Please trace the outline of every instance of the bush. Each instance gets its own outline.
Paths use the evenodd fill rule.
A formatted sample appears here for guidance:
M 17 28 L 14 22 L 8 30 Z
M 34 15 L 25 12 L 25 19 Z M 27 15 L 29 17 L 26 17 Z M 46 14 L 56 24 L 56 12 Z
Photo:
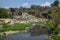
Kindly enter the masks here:
M 49 27 L 52 31 L 55 30 L 55 26 L 53 22 L 50 21 L 46 21 L 47 25 L 48 27 L 49 25 Z
M 59 29 L 56 28 L 53 33 L 56 34 L 60 33 L 59 32 Z
M 57 34 L 53 34 L 52 37 L 54 40 L 60 40 L 60 36 Z
M 9 17 L 8 10 L 4 8 L 0 8 L 0 18 L 5 18 Z

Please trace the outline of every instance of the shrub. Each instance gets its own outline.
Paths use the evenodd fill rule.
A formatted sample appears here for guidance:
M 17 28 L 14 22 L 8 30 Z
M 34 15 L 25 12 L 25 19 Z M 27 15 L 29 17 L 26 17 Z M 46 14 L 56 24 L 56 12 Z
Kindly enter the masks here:
M 9 17 L 8 10 L 4 8 L 0 8 L 0 18 L 5 18 Z
M 56 34 L 60 33 L 59 32 L 59 29 L 56 28 L 53 33 Z
M 52 31 L 55 30 L 55 26 L 53 22 L 50 21 L 46 21 L 47 25 L 48 27 L 49 25 L 49 27 Z
M 60 36 L 57 34 L 53 34 L 52 37 L 54 40 L 60 40 Z

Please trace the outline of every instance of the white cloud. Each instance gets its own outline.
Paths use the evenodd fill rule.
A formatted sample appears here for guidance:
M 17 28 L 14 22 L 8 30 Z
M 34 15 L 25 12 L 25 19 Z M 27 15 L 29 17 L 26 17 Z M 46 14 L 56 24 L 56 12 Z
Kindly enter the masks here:
M 43 3 L 45 4 L 41 4 L 41 6 L 49 6 L 49 8 L 51 3 L 47 2 Z
M 29 7 L 29 3 L 24 3 L 23 2 L 22 7 Z
M 3 8 L 9 9 L 9 7 L 5 7 Z

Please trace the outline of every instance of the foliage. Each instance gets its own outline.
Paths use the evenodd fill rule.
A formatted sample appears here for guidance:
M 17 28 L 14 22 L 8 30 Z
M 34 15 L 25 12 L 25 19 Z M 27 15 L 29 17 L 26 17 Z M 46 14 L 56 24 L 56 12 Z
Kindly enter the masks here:
M 38 21 L 40 22 L 36 22 L 36 24 L 41 24 L 46 25 L 52 30 L 56 29 L 55 28 L 55 24 L 51 21 Z
M 32 9 L 27 13 L 34 15 L 35 15 L 35 11 Z
M 58 6 L 59 4 L 59 0 L 55 0 L 53 4 L 50 5 L 52 6 Z
M 42 6 L 36 5 L 31 5 L 31 9 L 38 10 L 42 10 Z
M 24 13 L 27 13 L 30 9 L 31 8 L 20 7 L 19 10 L 20 11 Z
M 40 22 L 35 22 L 35 24 L 41 24 L 46 25 L 47 24 L 46 21 L 38 21 Z
M 48 15 L 52 17 L 51 18 L 55 24 L 59 25 L 60 23 L 60 7 L 54 7 L 56 8 L 52 8 L 49 10 L 51 14 Z
M 12 13 L 16 12 L 15 11 L 15 9 L 13 8 L 9 8 Z
M 0 8 L 0 18 L 5 18 L 9 17 L 8 10 L 4 8 Z
M 47 27 L 48 25 L 50 29 L 53 30 L 55 29 L 55 26 L 53 22 L 49 21 L 47 21 Z
M 14 14 L 15 15 L 14 11 L 15 13 L 15 8 L 9 8 L 10 14 L 10 18 L 13 18 Z
M 1 25 L 5 22 L 3 20 L 0 20 L 0 25 Z
M 3 28 L 6 28 L 10 26 L 8 25 L 9 23 L 10 22 L 6 23 L 4 22 L 3 24 L 2 22 Z
M 54 40 L 60 40 L 60 36 L 57 34 L 53 34 L 52 37 Z
M 59 29 L 57 28 L 56 28 L 53 33 L 56 34 L 58 34 L 59 33 Z

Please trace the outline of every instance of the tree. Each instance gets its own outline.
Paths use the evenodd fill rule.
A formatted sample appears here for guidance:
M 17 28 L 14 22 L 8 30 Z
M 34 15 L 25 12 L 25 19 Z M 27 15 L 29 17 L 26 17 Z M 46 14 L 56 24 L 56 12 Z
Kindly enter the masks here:
M 10 13 L 11 11 L 13 16 L 14 15 L 15 9 L 14 8 L 10 8 Z
M 38 10 L 42 10 L 40 9 L 44 8 L 38 5 L 33 5 L 32 4 L 31 9 Z
M 35 5 L 31 5 L 31 9 L 35 9 Z
M 24 13 L 27 13 L 28 12 L 30 8 L 22 7 L 20 7 L 19 10 Z
M 9 17 L 8 10 L 4 8 L 0 8 L 0 18 L 5 18 Z
M 32 15 L 35 15 L 36 12 L 32 9 L 31 9 L 28 13 Z
M 52 6 L 58 6 L 59 4 L 59 0 L 55 0 L 53 4 L 50 5 Z
M 60 7 L 56 7 L 58 8 L 53 8 L 48 11 L 50 12 L 49 16 L 51 16 L 51 18 L 57 26 L 60 25 Z

